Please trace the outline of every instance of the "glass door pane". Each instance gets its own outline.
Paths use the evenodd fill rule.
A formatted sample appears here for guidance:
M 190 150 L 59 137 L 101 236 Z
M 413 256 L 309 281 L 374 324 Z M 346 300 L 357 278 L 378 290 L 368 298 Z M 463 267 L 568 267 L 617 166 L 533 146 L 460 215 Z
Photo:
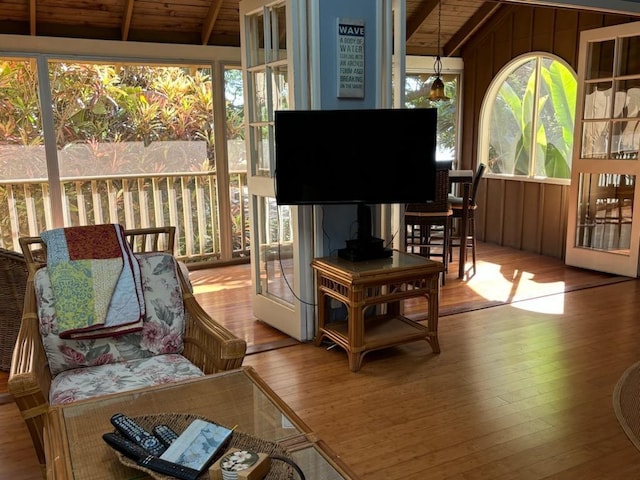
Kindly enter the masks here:
M 299 290 L 299 275 L 296 212 L 298 207 L 278 206 L 275 200 L 275 158 L 274 111 L 289 108 L 292 90 L 289 78 L 290 71 L 286 29 L 287 3 L 256 0 L 242 0 L 241 7 L 243 50 L 243 64 L 249 101 L 246 115 L 247 121 L 249 176 L 248 184 L 252 210 L 252 279 L 255 290 L 253 300 L 254 316 L 299 340 L 308 340 L 300 302 L 295 301 Z
M 288 206 L 277 206 L 274 197 L 258 197 L 258 209 L 261 217 L 259 233 L 260 257 L 261 261 L 260 270 L 260 288 L 261 294 L 278 299 L 290 304 L 294 301 L 293 293 L 288 287 L 287 279 L 291 278 L 293 271 L 292 231 L 290 210 Z
M 631 244 L 631 232 L 635 184 L 635 175 L 603 174 L 582 174 L 579 189 L 577 234 L 576 239 L 576 246 L 586 248 L 628 255 Z
M 629 23 L 620 28 L 610 27 L 583 32 L 580 45 L 579 64 L 579 91 L 584 96 L 578 103 L 574 154 L 572 170 L 566 251 L 566 264 L 634 277 L 638 276 L 638 261 L 640 245 L 640 219 L 635 205 L 637 178 L 640 173 L 639 153 L 640 143 L 640 23 Z

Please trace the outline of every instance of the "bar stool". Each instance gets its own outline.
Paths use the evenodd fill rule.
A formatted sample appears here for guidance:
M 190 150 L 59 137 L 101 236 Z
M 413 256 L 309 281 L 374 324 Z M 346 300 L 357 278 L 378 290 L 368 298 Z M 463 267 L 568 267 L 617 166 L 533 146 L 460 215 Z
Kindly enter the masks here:
M 476 199 L 480 181 L 486 169 L 486 165 L 480 162 L 476 170 L 471 187 L 468 203 L 467 219 L 468 219 L 466 240 L 466 247 L 471 249 L 473 270 L 475 274 L 476 268 L 476 247 L 475 224 L 475 212 L 477 209 Z M 449 193 L 448 199 L 452 210 L 452 220 L 456 219 L 461 220 L 463 215 L 463 198 Z M 456 222 L 452 221 L 450 225 L 452 231 L 450 236 L 449 251 L 449 260 L 452 261 L 452 252 L 454 247 L 459 247 L 462 240 L 459 236 L 456 236 L 454 231 L 455 223 Z
M 435 257 L 440 258 L 444 266 L 444 271 L 442 275 L 442 285 L 445 285 L 445 278 L 448 268 L 450 244 L 451 218 L 453 213 L 448 201 L 449 182 L 448 177 L 448 169 L 437 169 L 436 174 L 436 193 L 434 201 L 422 203 L 415 203 L 407 204 L 404 215 L 405 241 L 405 252 L 413 253 L 430 258 Z

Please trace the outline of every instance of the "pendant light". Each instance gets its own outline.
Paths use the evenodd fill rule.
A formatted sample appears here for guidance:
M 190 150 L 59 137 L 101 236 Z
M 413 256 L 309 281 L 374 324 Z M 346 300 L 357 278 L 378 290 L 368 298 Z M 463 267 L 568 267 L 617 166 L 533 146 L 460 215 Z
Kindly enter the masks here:
M 446 96 L 444 89 L 444 83 L 441 78 L 442 63 L 440 55 L 440 44 L 441 22 L 441 0 L 438 3 L 438 18 L 437 41 L 437 56 L 434 64 L 435 76 L 436 77 L 433 81 L 431 85 L 428 99 L 432 102 L 446 102 L 450 100 L 450 98 Z

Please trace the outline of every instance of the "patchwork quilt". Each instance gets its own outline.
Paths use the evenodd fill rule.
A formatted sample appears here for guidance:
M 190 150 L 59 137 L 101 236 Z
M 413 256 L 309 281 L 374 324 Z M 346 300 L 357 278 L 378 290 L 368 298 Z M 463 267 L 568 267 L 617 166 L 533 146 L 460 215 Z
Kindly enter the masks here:
M 41 236 L 47 247 L 47 265 L 55 300 L 55 307 L 61 338 L 99 338 L 141 329 L 145 311 L 139 264 L 125 238 L 123 226 L 116 224 L 61 228 L 43 232 Z

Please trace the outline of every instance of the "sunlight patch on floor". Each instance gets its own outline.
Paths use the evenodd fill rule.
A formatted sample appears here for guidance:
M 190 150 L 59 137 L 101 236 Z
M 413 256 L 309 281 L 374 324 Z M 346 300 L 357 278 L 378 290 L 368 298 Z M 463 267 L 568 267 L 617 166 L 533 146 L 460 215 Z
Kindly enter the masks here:
M 245 288 L 250 286 L 250 282 L 239 282 L 231 286 L 229 283 L 220 284 L 210 283 L 199 285 L 193 285 L 194 290 L 194 294 L 211 293 L 238 288 Z
M 238 288 L 246 288 L 251 286 L 251 282 L 249 278 L 249 280 L 241 280 L 233 282 L 229 281 L 226 281 L 218 283 L 214 281 L 204 281 L 192 282 L 194 294 L 213 293 L 225 290 L 228 290 Z
M 511 304 L 513 308 L 540 313 L 553 314 L 563 314 L 564 310 L 565 296 L 563 292 L 559 294 L 551 295 Z
M 521 302 L 511 305 L 516 308 L 543 313 L 559 314 L 564 312 L 564 295 L 556 295 L 564 293 L 565 285 L 563 281 L 540 283 L 536 282 L 533 274 L 517 270 L 509 272 L 501 272 L 501 265 L 487 262 L 477 261 L 477 273 L 466 284 L 478 294 L 491 301 L 496 301 L 508 303 Z M 533 291 L 536 298 L 531 299 Z
M 223 290 L 227 289 L 229 288 L 225 285 L 221 284 L 221 285 L 210 284 L 206 284 L 206 285 L 197 286 L 196 284 L 194 287 L 194 294 L 211 293 L 217 292 Z

